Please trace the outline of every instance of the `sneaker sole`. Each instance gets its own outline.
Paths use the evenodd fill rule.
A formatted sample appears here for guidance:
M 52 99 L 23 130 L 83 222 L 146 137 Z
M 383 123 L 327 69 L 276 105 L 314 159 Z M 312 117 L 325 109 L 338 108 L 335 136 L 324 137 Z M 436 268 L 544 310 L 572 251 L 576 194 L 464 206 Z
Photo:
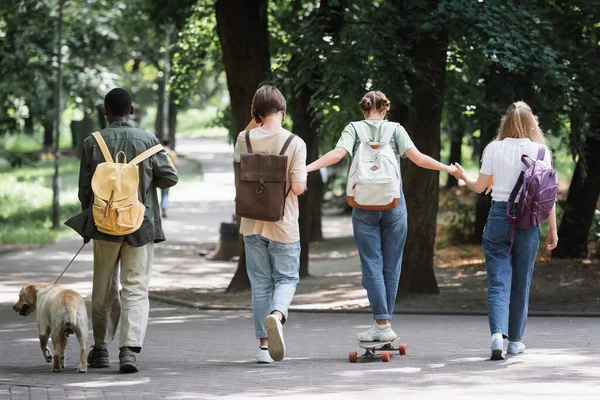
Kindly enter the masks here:
M 285 345 L 282 332 L 280 331 L 278 322 L 277 317 L 273 316 L 268 316 L 265 320 L 264 324 L 266 329 L 268 338 L 269 344 L 268 350 L 269 354 L 274 361 L 280 361 L 284 359 L 285 353 Z
M 139 371 L 138 367 L 136 365 L 130 364 L 124 364 L 119 366 L 119 369 L 121 373 L 134 373 Z
M 490 359 L 495 361 L 504 360 L 503 353 L 503 351 L 501 350 L 492 350 L 492 351 Z

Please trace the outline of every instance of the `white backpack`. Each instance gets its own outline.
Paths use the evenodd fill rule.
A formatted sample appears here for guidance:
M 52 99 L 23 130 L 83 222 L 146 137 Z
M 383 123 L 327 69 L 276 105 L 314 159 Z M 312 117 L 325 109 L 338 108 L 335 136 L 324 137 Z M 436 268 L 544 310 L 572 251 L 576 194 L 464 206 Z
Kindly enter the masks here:
M 394 208 L 398 205 L 400 198 L 400 189 L 401 181 L 400 168 L 395 154 L 390 144 L 391 139 L 399 124 L 388 122 L 380 142 L 370 142 L 369 138 L 361 128 L 361 124 L 351 123 L 360 142 L 353 157 L 348 175 L 347 190 L 347 196 L 349 205 L 355 208 L 370 210 L 389 210 Z

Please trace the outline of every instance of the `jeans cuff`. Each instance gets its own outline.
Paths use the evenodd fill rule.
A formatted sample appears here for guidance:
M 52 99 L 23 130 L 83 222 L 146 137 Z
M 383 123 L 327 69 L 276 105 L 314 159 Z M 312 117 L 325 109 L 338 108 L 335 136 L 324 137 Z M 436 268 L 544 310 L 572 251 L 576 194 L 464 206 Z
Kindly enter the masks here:
M 257 339 L 263 339 L 268 338 L 267 332 L 263 330 L 261 331 L 255 331 L 256 340 Z
M 391 315 L 387 314 L 380 314 L 378 315 L 374 315 L 373 319 L 375 320 L 379 320 L 386 319 L 391 321 Z

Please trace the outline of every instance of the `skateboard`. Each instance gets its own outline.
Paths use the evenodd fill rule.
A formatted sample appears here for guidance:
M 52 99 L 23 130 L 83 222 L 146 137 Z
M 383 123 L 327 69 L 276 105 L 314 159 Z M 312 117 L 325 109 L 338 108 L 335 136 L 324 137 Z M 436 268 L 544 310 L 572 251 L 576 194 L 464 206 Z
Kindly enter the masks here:
M 399 340 L 399 338 L 390 341 L 372 341 L 368 342 L 364 341 L 359 341 L 359 347 L 360 347 L 366 350 L 364 354 L 359 357 L 357 352 L 349 352 L 349 361 L 352 363 L 356 363 L 359 359 L 367 361 L 368 360 L 373 360 L 380 357 L 383 362 L 389 362 L 391 358 L 391 352 L 397 352 L 401 355 L 407 355 L 407 344 L 399 344 L 397 348 L 391 344 Z M 380 355 L 376 353 L 380 351 Z

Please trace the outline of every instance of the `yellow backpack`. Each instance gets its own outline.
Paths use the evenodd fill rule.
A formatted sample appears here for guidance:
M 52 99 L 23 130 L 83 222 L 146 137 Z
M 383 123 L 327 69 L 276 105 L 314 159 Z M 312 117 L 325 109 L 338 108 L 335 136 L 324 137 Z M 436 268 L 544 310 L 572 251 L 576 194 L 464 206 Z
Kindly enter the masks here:
M 158 144 L 140 154 L 128 163 L 127 162 L 125 153 L 121 151 L 116 154 L 114 162 L 104 140 L 99 132 L 93 132 L 93 136 L 98 144 L 106 161 L 98 165 L 92 177 L 91 185 L 94 196 L 92 213 L 95 224 L 99 232 L 116 236 L 123 236 L 134 232 L 139 229 L 144 220 L 145 206 L 139 200 L 138 190 L 139 182 L 139 170 L 137 164 L 164 149 L 162 145 Z M 123 162 L 118 162 L 121 154 Z

